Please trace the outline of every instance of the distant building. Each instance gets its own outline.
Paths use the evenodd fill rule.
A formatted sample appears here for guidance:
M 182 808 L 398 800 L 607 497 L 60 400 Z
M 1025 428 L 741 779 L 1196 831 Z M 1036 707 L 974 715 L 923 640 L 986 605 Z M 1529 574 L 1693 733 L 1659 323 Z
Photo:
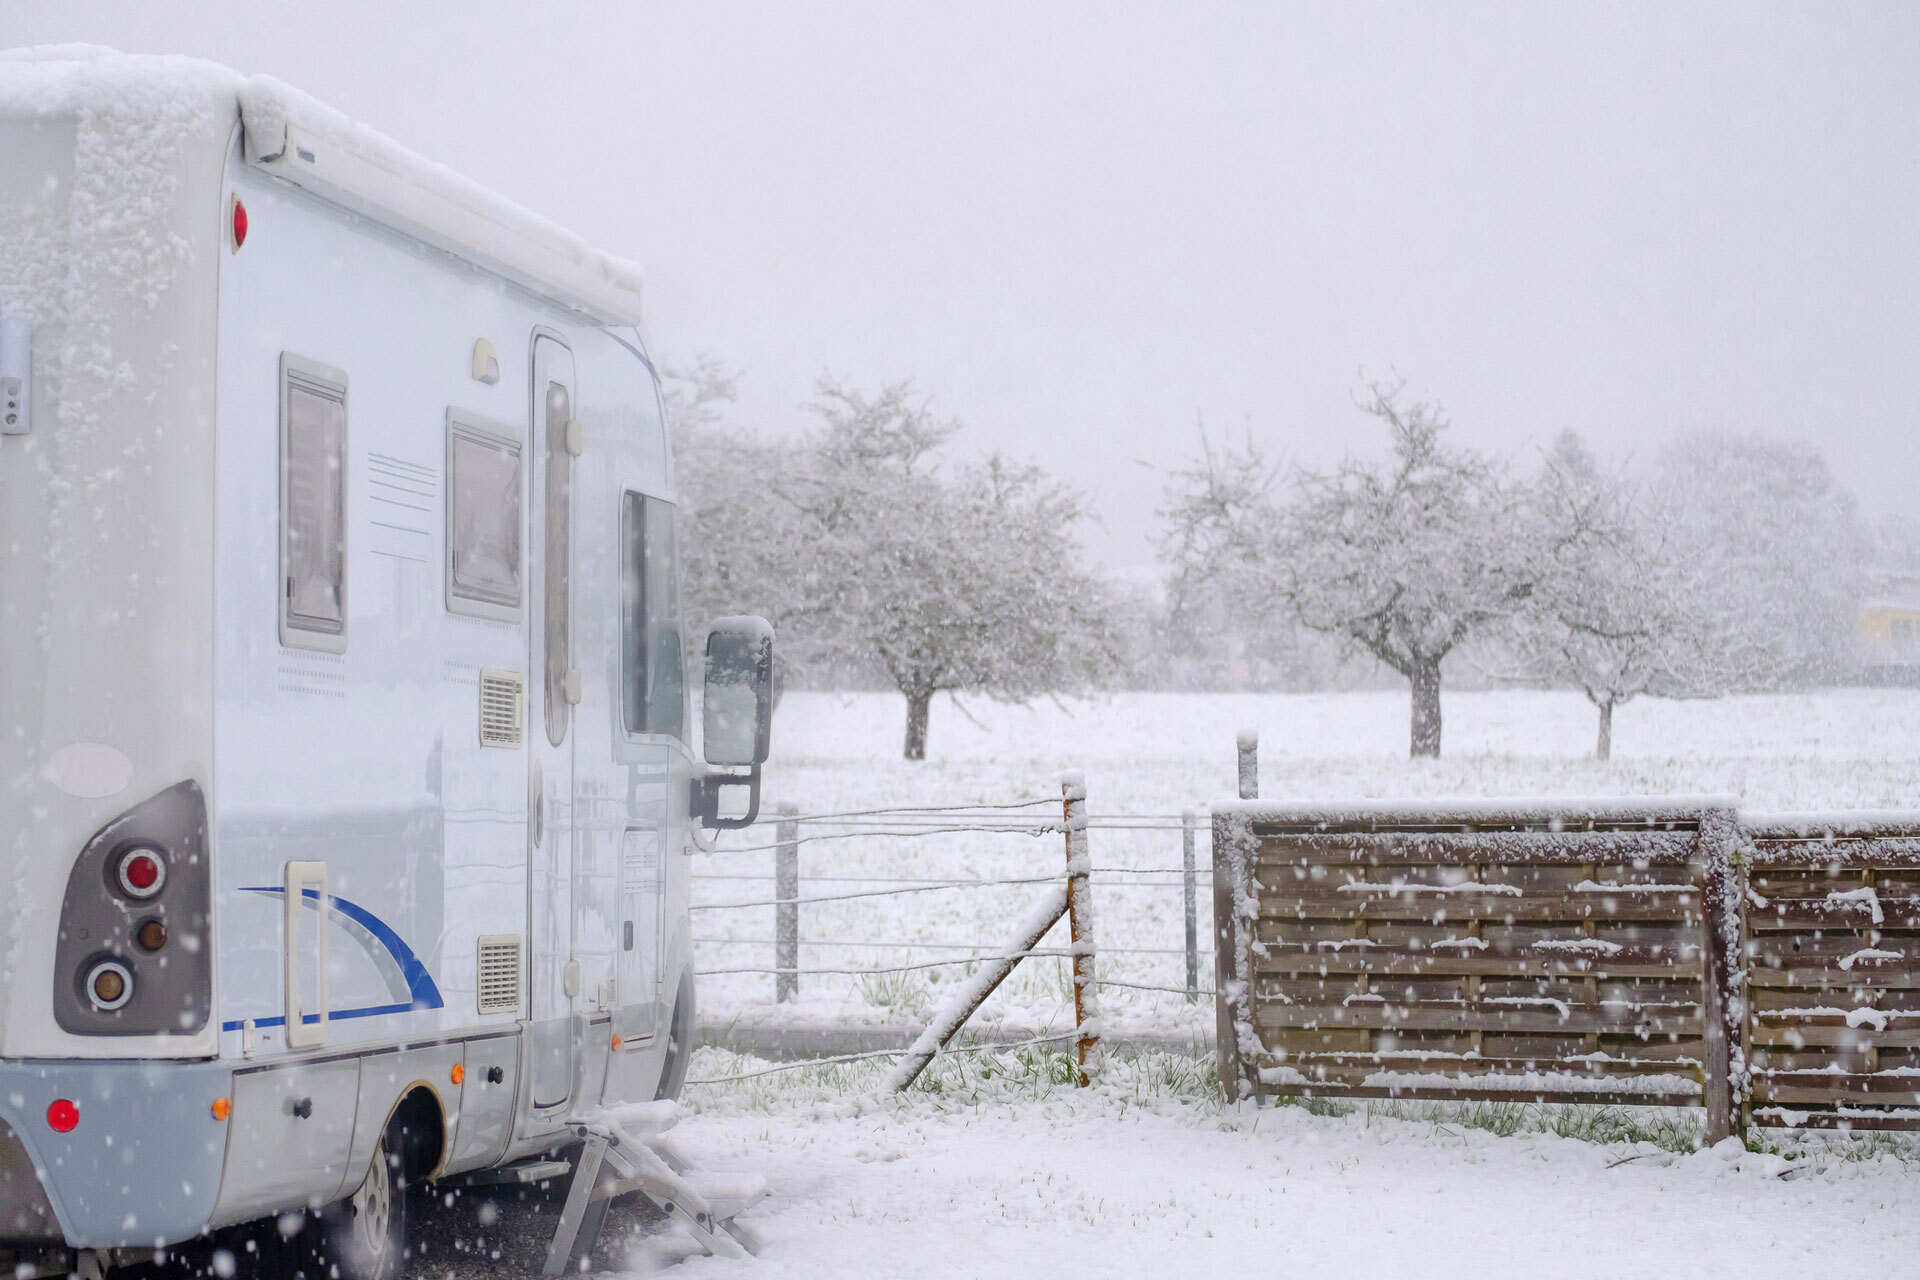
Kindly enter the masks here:
M 1909 586 L 1905 591 L 1865 601 L 1860 607 L 1858 629 L 1863 674 L 1869 683 L 1920 687 L 1920 587 Z

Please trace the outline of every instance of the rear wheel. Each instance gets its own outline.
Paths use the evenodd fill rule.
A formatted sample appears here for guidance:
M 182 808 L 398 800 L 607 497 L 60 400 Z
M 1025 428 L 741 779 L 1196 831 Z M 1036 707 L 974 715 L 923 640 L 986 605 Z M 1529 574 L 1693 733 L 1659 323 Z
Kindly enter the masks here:
M 656 1095 L 657 1100 L 677 1099 L 684 1084 L 695 1039 L 695 1000 L 693 976 L 690 969 L 683 969 L 671 1017 L 665 1061 Z
M 400 1280 L 406 1255 L 406 1202 L 398 1136 L 391 1126 L 376 1148 L 363 1183 L 353 1195 L 321 1210 L 311 1223 L 308 1252 L 316 1274 L 324 1280 Z

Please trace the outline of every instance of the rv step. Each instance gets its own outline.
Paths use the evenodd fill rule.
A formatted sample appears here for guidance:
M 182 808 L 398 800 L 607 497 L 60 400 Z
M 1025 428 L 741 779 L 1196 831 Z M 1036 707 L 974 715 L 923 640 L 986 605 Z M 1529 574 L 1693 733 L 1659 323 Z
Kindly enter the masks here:
M 531 1159 L 500 1167 L 478 1170 L 446 1180 L 450 1184 L 473 1186 L 530 1184 L 554 1180 L 567 1175 L 573 1166 L 563 1160 Z
M 733 1258 L 759 1253 L 761 1243 L 756 1233 L 735 1218 L 768 1194 L 764 1180 L 755 1176 L 703 1175 L 693 1172 L 685 1159 L 666 1142 L 657 1124 L 646 1139 L 637 1138 L 614 1119 L 604 1117 L 572 1126 L 582 1143 L 569 1191 L 542 1270 L 545 1276 L 556 1277 L 581 1266 L 596 1244 L 611 1199 L 635 1191 L 684 1227 L 709 1255 Z

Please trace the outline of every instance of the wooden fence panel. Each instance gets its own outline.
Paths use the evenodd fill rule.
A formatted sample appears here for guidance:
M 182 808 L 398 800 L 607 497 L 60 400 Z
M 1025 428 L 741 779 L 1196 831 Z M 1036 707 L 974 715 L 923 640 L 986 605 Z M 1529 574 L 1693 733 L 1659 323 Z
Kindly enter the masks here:
M 1751 1000 L 1745 1028 L 1750 1075 L 1749 1119 L 1772 1126 L 1868 1129 L 1920 1129 L 1920 826 L 1911 815 L 1859 815 L 1828 818 L 1758 818 L 1749 822 L 1746 962 Z
M 1713 993 L 1737 988 L 1738 914 L 1730 812 L 1722 805 L 1654 801 L 1582 808 L 1512 805 L 1344 813 L 1247 803 L 1215 810 L 1215 845 L 1222 1082 L 1232 1094 L 1709 1105 L 1711 1134 L 1725 1134 L 1738 1119 L 1727 1089 L 1735 1033 Z

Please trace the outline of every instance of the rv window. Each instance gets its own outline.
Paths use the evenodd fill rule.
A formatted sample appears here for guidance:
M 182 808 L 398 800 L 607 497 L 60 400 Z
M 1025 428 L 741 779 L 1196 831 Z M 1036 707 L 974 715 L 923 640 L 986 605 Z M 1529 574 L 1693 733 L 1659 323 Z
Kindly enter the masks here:
M 447 604 L 452 611 L 511 621 L 518 620 L 522 598 L 522 448 L 509 429 L 448 412 Z
M 283 644 L 343 652 L 346 635 L 346 476 L 347 458 L 346 375 L 285 353 L 281 361 L 281 637 Z
M 571 705 L 566 684 L 570 661 L 569 599 L 571 467 L 573 455 L 569 446 L 569 425 L 572 415 L 568 388 L 560 382 L 549 382 L 545 397 L 545 427 L 548 444 L 544 555 L 546 655 L 545 706 L 548 737 L 554 747 L 564 743 L 569 726 Z
M 677 563 L 672 504 L 630 492 L 624 494 L 622 515 L 624 728 L 630 733 L 658 734 L 685 739 L 685 695 L 677 584 Z

